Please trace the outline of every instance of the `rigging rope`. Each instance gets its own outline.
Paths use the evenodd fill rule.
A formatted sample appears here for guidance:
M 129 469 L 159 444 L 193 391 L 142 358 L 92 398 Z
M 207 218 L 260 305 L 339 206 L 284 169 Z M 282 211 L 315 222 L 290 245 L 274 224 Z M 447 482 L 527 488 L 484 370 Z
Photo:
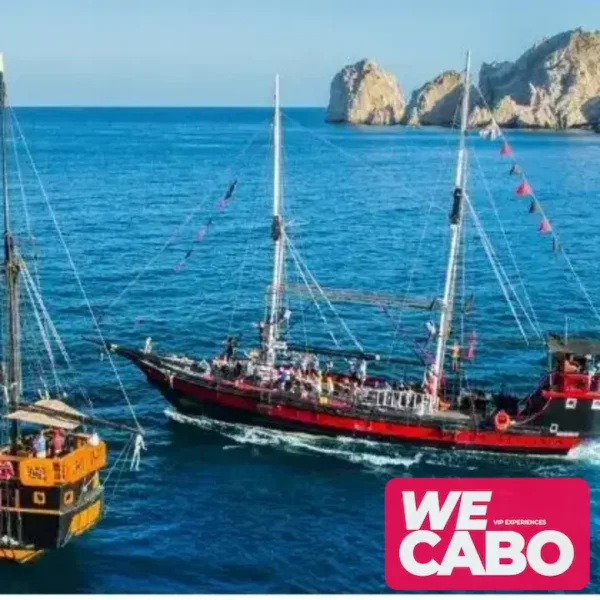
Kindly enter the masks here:
M 45 204 L 48 210 L 62 246 L 90 315 L 91 320 L 104 348 L 106 348 L 106 343 L 99 324 L 92 307 L 65 239 L 59 224 L 54 210 L 42 181 L 40 175 L 22 131 L 20 124 L 13 110 L 13 115 L 21 141 L 26 152 L 35 175 Z M 141 427 L 112 357 L 112 354 L 108 351 L 107 356 L 120 388 L 130 410 L 133 420 L 140 432 L 143 432 L 143 428 Z
M 345 322 L 336 310 L 316 279 L 310 271 L 302 259 L 298 254 L 293 244 L 285 231 L 284 230 L 283 235 L 291 251 L 296 255 L 296 259 L 301 263 L 311 279 L 313 283 L 324 299 L 328 306 L 358 349 L 362 352 L 364 352 L 364 348 L 353 334 Z
M 341 347 L 336 338 L 333 332 L 329 326 L 327 319 L 320 306 L 316 299 L 311 287 L 307 280 L 302 268 L 298 260 L 296 253 L 290 245 L 290 254 L 305 285 L 327 329 L 327 331 L 337 349 Z
M 133 278 L 108 306 L 104 311 L 104 314 L 108 313 L 125 295 L 139 280 L 146 272 L 158 259 L 163 253 L 180 235 L 185 228 L 204 205 L 204 201 L 193 209 L 184 219 L 154 256 L 143 266 Z M 260 127 L 259 130 L 251 137 L 249 141 L 238 154 L 234 160 L 234 164 L 240 162 L 252 145 L 263 131 Z M 210 197 L 220 186 L 220 182 L 210 187 L 203 196 L 203 201 Z M 232 171 L 231 167 L 228 171 L 230 175 Z
M 475 157 L 485 188 L 503 237 L 503 239 L 507 247 L 512 264 L 519 280 L 520 286 L 523 291 L 525 298 L 530 309 L 533 320 L 530 318 L 528 312 L 523 309 L 526 317 L 535 334 L 541 339 L 544 338 L 539 320 L 526 287 L 520 270 L 508 239 L 506 231 L 500 218 L 499 212 L 486 178 L 483 174 L 483 170 L 477 154 L 472 148 L 472 152 Z
M 584 297 L 596 318 L 600 323 L 600 313 L 594 304 L 590 296 L 581 279 L 575 270 L 570 258 L 566 253 L 563 246 L 559 241 L 558 235 L 556 233 L 554 227 L 552 227 L 551 234 L 556 245 L 568 266 Z M 508 145 L 507 139 L 503 131 L 499 126 L 488 103 L 479 87 L 480 86 L 474 85 L 485 106 L 489 112 L 492 123 L 499 134 L 504 143 Z M 529 191 L 539 210 L 544 220 L 549 222 L 545 212 L 533 189 L 529 185 Z M 524 183 L 527 183 L 526 176 L 522 175 Z M 511 147 L 510 153 L 516 158 L 515 154 Z
M 528 338 L 523 328 L 503 281 L 494 257 L 494 251 L 490 241 L 481 224 L 467 194 L 463 194 L 466 201 L 477 230 L 483 245 L 484 249 L 499 283 L 506 300 L 513 315 L 520 331 L 527 345 L 529 342 Z

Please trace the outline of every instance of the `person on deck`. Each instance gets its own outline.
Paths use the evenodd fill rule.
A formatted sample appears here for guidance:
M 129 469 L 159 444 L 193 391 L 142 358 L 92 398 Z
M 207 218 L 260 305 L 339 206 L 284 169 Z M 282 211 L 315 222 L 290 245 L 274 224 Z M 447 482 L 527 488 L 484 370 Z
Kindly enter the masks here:
M 46 458 L 47 454 L 47 446 L 45 437 L 43 431 L 40 431 L 38 435 L 34 438 L 33 443 L 33 448 L 34 454 L 36 458 Z
M 330 373 L 326 379 L 326 391 L 327 395 L 331 396 L 334 394 L 335 390 L 335 386 L 333 378 Z
M 565 374 L 579 373 L 580 368 L 576 361 L 575 362 L 572 354 L 568 354 L 565 358 L 563 365 L 563 370 Z
M 54 428 L 52 433 L 51 448 L 53 457 L 58 457 L 62 455 L 64 450 L 65 442 L 65 436 L 63 431 L 59 428 Z
M 460 346 L 458 342 L 454 342 L 454 343 L 451 347 L 451 357 L 452 361 L 451 366 L 452 371 L 458 371 L 459 367 L 460 351 Z
M 367 377 L 367 363 L 365 359 L 363 358 L 360 362 L 358 368 L 358 379 L 362 386 L 363 385 L 364 385 L 366 381 Z

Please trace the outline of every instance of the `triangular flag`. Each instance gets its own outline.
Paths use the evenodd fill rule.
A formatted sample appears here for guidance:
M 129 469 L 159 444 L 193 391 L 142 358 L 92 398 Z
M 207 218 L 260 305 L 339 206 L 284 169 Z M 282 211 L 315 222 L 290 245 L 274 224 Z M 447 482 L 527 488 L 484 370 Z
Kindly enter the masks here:
M 512 152 L 510 146 L 507 144 L 509 143 L 504 142 L 501 148 L 501 150 L 500 152 L 501 156 L 507 156 L 511 154 Z
M 555 252 L 559 252 L 560 250 L 560 245 L 558 241 L 554 236 L 553 238 L 553 251 Z
M 519 196 L 528 196 L 533 195 L 533 191 L 530 185 L 525 181 L 523 181 L 516 189 L 516 195 Z
M 542 233 L 548 233 L 552 231 L 552 229 L 549 221 L 545 218 L 544 218 L 540 224 L 538 231 Z
M 512 175 L 517 175 L 521 174 L 521 170 L 518 164 L 515 163 L 511 168 L 509 174 Z
M 539 208 L 538 207 L 537 201 L 533 200 L 530 205 L 529 212 L 531 214 L 538 212 Z

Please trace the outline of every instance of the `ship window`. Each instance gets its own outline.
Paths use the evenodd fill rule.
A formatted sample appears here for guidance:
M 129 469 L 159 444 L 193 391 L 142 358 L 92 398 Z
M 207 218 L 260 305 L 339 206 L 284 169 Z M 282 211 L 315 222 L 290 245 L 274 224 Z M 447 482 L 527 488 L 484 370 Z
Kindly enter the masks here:
M 45 492 L 40 491 L 36 491 L 33 495 L 33 500 L 34 504 L 39 505 L 45 505 L 46 503 L 46 497 Z
M 551 424 L 549 429 L 550 433 L 557 433 L 558 431 L 558 424 L 552 423 L 554 424 Z
M 65 493 L 63 498 L 65 506 L 66 505 L 70 505 L 73 503 L 74 499 L 74 492 L 71 490 Z
M 567 398 L 565 402 L 565 408 L 568 409 L 575 409 L 577 405 L 577 399 L 575 398 Z
M 592 401 L 592 410 L 600 410 L 600 400 L 598 399 L 596 399 Z

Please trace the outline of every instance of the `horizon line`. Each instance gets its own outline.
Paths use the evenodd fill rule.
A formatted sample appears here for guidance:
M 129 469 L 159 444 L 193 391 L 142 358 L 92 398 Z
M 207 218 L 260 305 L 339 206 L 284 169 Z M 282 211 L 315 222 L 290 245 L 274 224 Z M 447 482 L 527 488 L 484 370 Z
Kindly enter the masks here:
M 213 104 L 200 105 L 186 104 L 158 104 L 154 105 L 136 104 L 108 104 L 104 105 L 98 104 L 18 104 L 12 106 L 16 109 L 36 109 L 49 108 L 54 109 L 58 108 L 73 109 L 173 109 L 255 109 L 259 110 L 266 109 L 273 109 L 273 105 L 239 105 L 225 104 L 221 105 Z M 288 109 L 317 109 L 326 110 L 326 107 L 322 105 L 285 105 L 281 108 Z

